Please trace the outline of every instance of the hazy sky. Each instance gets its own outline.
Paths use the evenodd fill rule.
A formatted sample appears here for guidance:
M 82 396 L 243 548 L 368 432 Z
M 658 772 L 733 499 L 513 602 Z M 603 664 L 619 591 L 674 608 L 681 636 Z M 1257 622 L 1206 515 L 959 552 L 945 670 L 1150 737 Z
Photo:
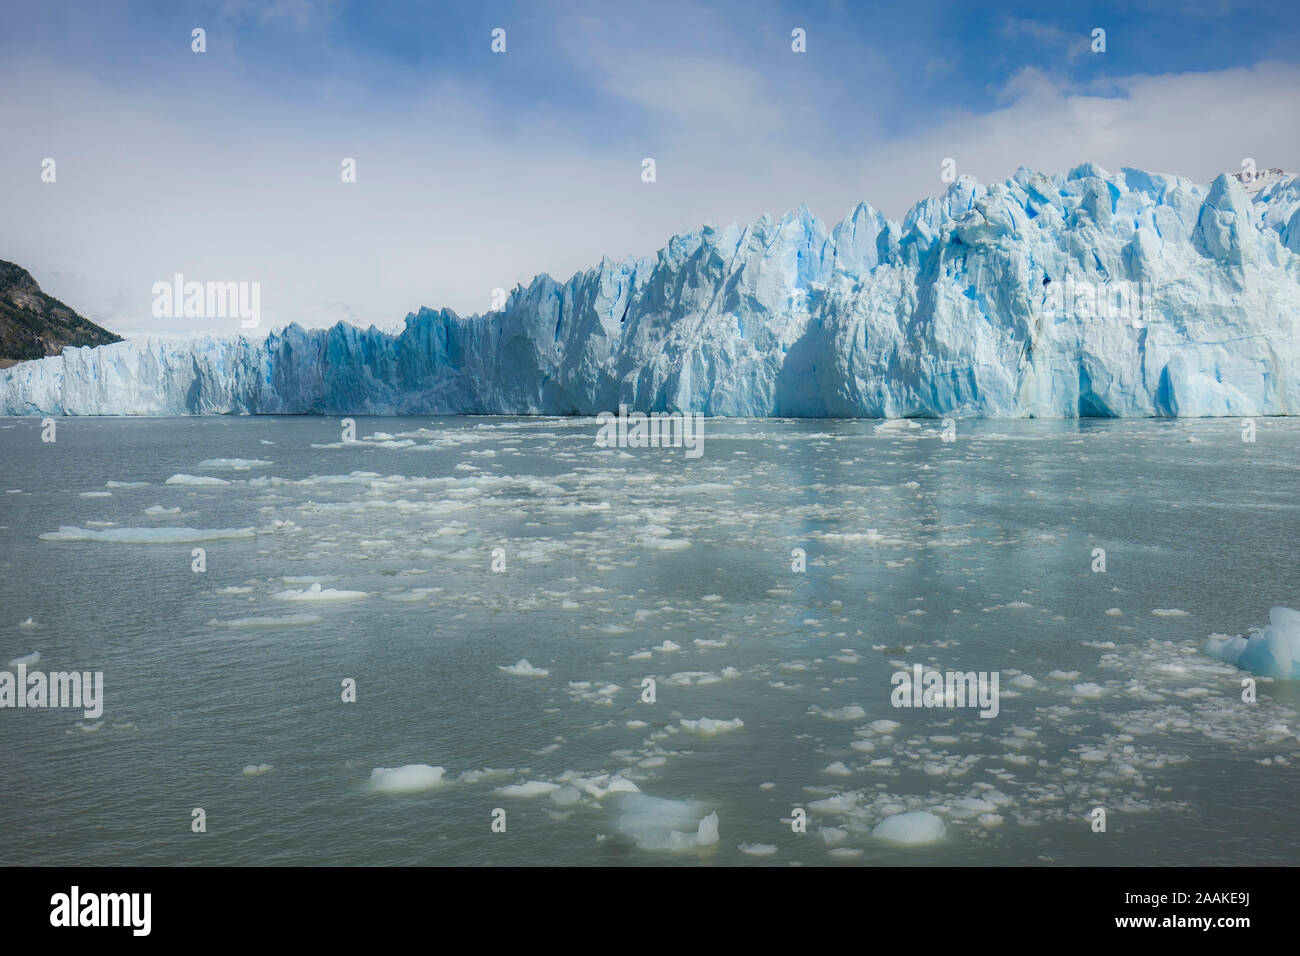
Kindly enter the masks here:
M 181 272 L 187 280 L 260 282 L 263 326 L 347 322 L 391 328 L 420 306 L 486 311 L 493 292 L 545 272 L 562 279 L 610 258 L 652 254 L 675 233 L 784 213 L 803 202 L 830 224 L 863 199 L 897 219 L 917 200 L 943 190 L 939 167 L 946 156 L 982 182 L 1004 180 L 1021 164 L 1055 174 L 1088 160 L 1110 169 L 1133 165 L 1207 181 L 1251 157 L 1261 166 L 1300 168 L 1300 4 L 1215 2 L 1094 4 L 862 3 L 713 2 L 350 3 L 334 0 L 204 3 L 5 3 L 0 19 L 0 257 L 26 266 L 47 291 L 119 333 L 238 332 L 238 320 L 154 318 L 152 286 Z M 491 52 L 491 31 L 506 30 L 506 53 Z M 206 53 L 192 53 L 192 29 L 206 30 Z M 1092 30 L 1105 28 L 1106 53 L 1091 52 Z M 341 162 L 356 160 L 357 182 L 341 182 Z M 806 54 L 791 51 L 794 28 L 806 30 Z M 657 182 L 641 182 L 645 157 L 656 160 Z M 56 182 L 41 182 L 43 159 L 56 160 Z

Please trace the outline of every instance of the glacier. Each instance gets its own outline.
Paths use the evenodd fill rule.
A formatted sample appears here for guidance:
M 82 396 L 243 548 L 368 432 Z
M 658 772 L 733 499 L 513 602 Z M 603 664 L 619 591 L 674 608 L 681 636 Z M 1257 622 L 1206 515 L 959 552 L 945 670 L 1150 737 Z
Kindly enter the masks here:
M 1300 177 L 1281 175 L 1252 193 L 1228 173 L 1207 184 L 1126 167 L 1112 174 L 1089 162 L 1054 177 L 1022 168 L 1004 182 L 986 186 L 962 177 L 894 222 L 863 202 L 830 229 L 804 207 L 777 220 L 682 233 L 651 257 L 602 263 L 561 283 L 544 274 L 513 290 L 501 310 L 463 318 L 447 309 L 412 312 L 400 334 L 345 325 L 309 330 L 294 323 L 261 339 L 243 337 L 141 338 L 22 363 L 0 371 L 0 413 L 11 415 L 368 414 L 594 414 L 619 408 L 750 417 L 1102 417 L 1290 415 L 1300 412 Z

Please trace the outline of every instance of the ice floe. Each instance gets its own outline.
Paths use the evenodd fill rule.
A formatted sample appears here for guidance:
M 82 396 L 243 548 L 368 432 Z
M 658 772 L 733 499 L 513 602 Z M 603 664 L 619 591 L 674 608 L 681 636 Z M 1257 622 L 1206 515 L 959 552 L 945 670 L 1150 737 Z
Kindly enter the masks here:
M 137 544 L 175 544 L 253 538 L 257 535 L 253 528 L 199 529 L 186 527 L 144 528 L 123 527 L 98 530 L 73 526 L 60 526 L 59 531 L 42 533 L 38 536 L 41 540 L 54 541 L 74 541 Z
M 504 672 L 515 676 L 536 677 L 544 677 L 549 675 L 549 670 L 535 667 L 529 663 L 527 659 L 521 659 L 515 664 L 506 666 L 498 665 L 498 669 Z
M 370 789 L 377 792 L 395 794 L 420 792 L 439 788 L 448 784 L 444 777 L 445 771 L 444 767 L 425 764 L 410 764 L 395 768 L 376 768 L 372 771 L 369 782 Z

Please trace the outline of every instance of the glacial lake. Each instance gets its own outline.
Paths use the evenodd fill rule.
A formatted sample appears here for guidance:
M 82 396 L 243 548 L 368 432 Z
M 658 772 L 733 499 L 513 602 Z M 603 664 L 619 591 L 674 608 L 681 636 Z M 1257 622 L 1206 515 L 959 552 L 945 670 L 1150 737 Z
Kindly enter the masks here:
M 1201 653 L 1207 637 L 1265 625 L 1272 605 L 1300 606 L 1296 508 L 1300 421 L 1259 418 L 1252 443 L 1235 420 L 960 421 L 950 442 L 938 422 L 707 419 L 699 458 L 672 448 L 598 448 L 594 418 L 358 417 L 349 443 L 338 418 L 59 419 L 50 443 L 37 419 L 0 419 L 0 664 L 26 658 L 28 671 L 103 673 L 103 714 L 54 707 L 0 708 L 0 864 L 691 865 L 1297 864 L 1295 795 L 1300 787 L 1300 693 L 1291 681 L 1258 680 L 1256 701 L 1243 701 L 1242 673 Z M 999 675 L 996 717 L 974 707 L 894 707 L 894 675 L 914 668 Z M 902 844 L 881 823 L 908 813 L 936 828 Z

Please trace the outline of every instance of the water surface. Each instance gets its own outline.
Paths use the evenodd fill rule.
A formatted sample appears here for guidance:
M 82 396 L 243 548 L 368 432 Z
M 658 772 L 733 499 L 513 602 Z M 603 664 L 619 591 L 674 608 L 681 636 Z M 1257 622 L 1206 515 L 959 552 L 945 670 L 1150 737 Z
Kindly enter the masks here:
M 64 419 L 48 444 L 36 419 L 0 419 L 0 664 L 38 650 L 41 668 L 103 671 L 107 706 L 98 721 L 71 710 L 0 710 L 0 862 L 48 864 L 1294 864 L 1298 693 L 1289 682 L 1260 682 L 1258 703 L 1242 703 L 1240 673 L 1199 653 L 1206 637 L 1265 624 L 1271 604 L 1298 606 L 1295 503 L 1300 423 L 1261 418 L 1256 443 L 1242 443 L 1240 421 L 960 422 L 955 442 L 942 442 L 938 423 L 708 420 L 700 459 L 676 449 L 598 449 L 593 419 L 358 418 L 356 443 L 342 443 L 336 418 Z M 1000 713 L 891 707 L 891 674 L 911 665 L 1000 673 Z M 919 809 L 942 818 L 947 832 L 936 843 L 901 847 L 871 835 L 886 816 Z M 372 785 L 372 771 L 409 765 L 443 767 L 440 785 L 400 794 Z M 159 543 L 178 528 L 243 532 L 245 536 Z M 718 842 L 696 848 L 697 822 L 716 812 Z M 795 834 L 787 822 L 796 806 L 808 811 L 808 833 Z M 1107 833 L 1092 833 L 1088 813 L 1107 807 Z M 313 583 L 352 598 L 311 601 Z M 193 808 L 206 810 L 207 833 L 191 833 Z M 641 702 L 644 678 L 656 679 L 656 703 Z M 491 832 L 493 809 L 506 810 L 506 833 Z M 206 571 L 192 571 L 192 548 L 206 549 Z M 1106 572 L 1093 572 L 1094 548 L 1105 549 Z M 349 677 L 358 701 L 340 700 Z

